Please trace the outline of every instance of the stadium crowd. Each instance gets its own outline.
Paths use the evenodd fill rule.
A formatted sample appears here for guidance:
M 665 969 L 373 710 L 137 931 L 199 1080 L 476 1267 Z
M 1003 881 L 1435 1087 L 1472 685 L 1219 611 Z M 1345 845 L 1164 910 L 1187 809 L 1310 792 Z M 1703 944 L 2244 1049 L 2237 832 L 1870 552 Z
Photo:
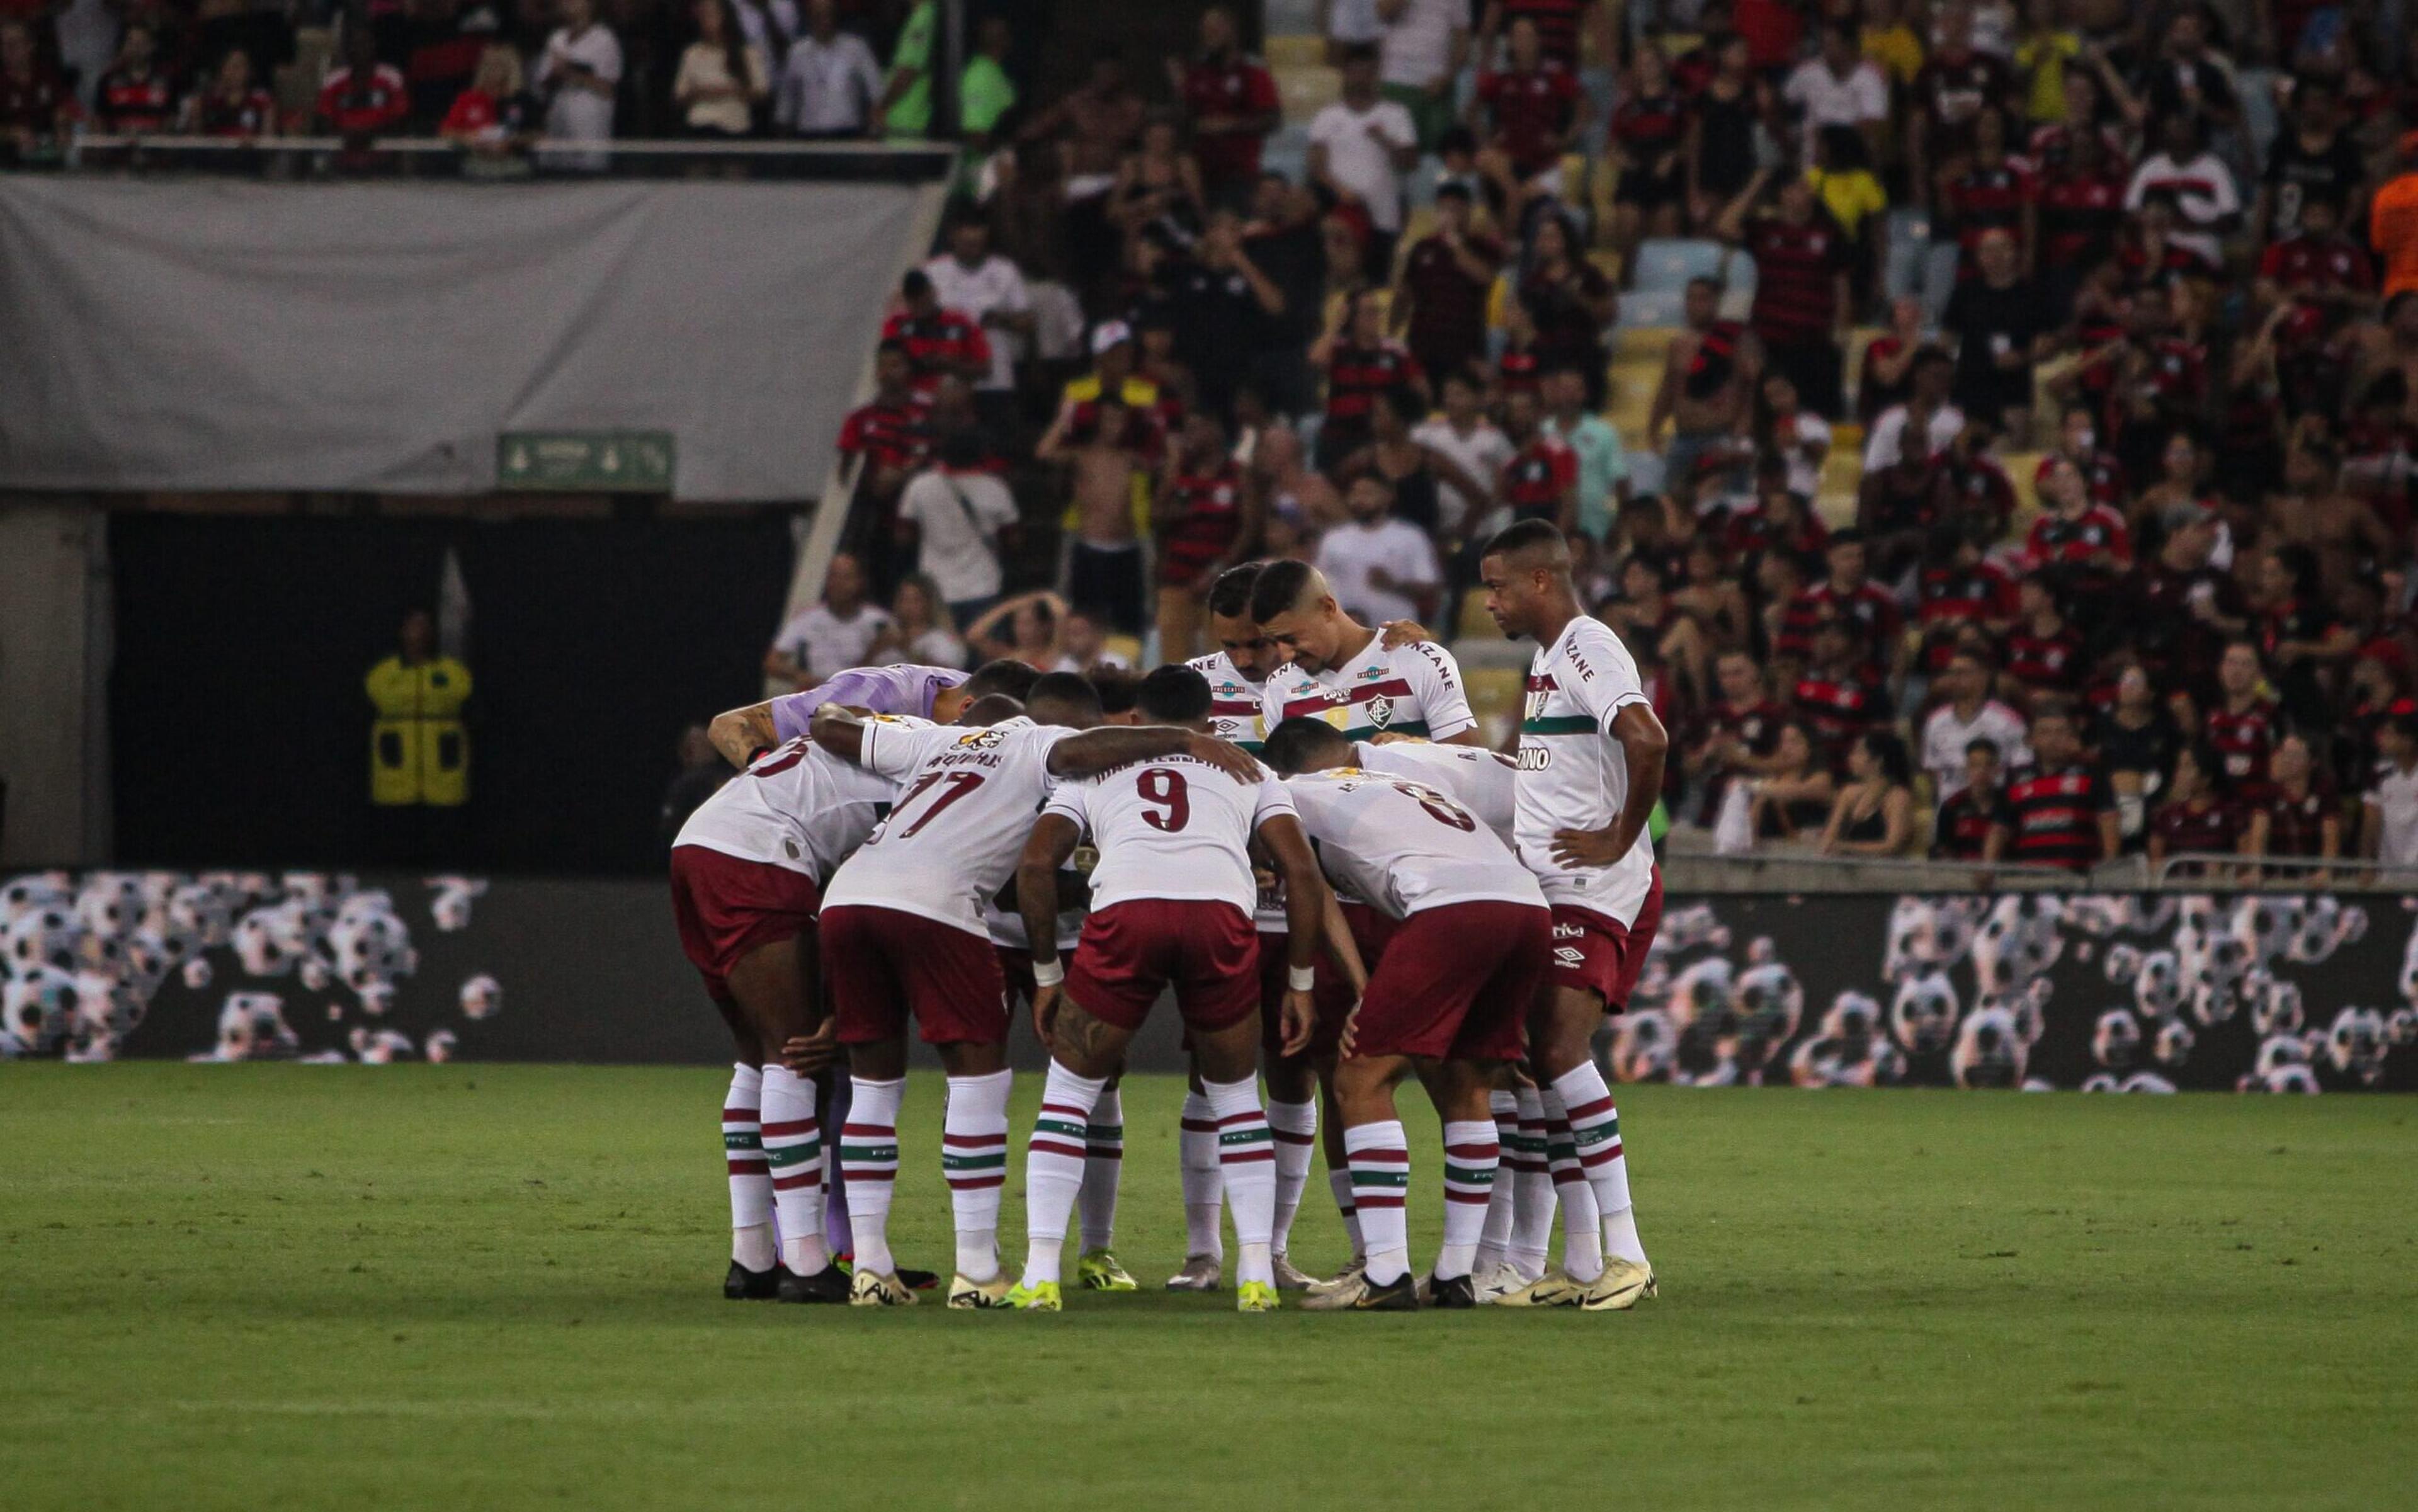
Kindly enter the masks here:
M 1626 16 L 1582 0 L 1338 2 L 1325 52 L 1339 82 L 1288 171 L 1278 87 L 1220 8 L 1154 93 L 1108 56 L 1067 96 L 1010 118 L 884 330 L 875 399 L 849 418 L 840 446 L 863 466 L 852 549 L 825 603 L 785 633 L 773 670 L 807 678 L 912 646 L 1058 667 L 1176 660 L 1205 649 L 1203 596 L 1225 566 L 1260 557 L 1313 560 L 1364 620 L 1418 619 L 1477 656 L 1472 544 L 1516 519 L 1552 520 L 1578 541 L 1589 604 L 1626 638 L 1676 741 L 1669 813 L 1731 849 L 1791 843 L 1832 852 L 2089 865 L 2123 854 L 2227 853 L 2418 862 L 2418 716 L 2410 494 L 2418 392 L 2418 68 L 2395 8 L 1829 3 L 1714 0 Z

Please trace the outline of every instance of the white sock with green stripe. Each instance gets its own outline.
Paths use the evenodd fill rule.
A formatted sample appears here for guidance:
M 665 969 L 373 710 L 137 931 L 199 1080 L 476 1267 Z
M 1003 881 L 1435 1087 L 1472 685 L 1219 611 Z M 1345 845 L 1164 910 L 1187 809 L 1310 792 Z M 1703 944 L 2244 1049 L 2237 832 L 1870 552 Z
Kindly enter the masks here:
M 1515 1095 L 1507 1091 L 1499 1090 L 1490 1092 L 1490 1107 L 1498 1153 L 1498 1171 L 1490 1186 L 1489 1199 L 1480 1229 L 1473 1269 L 1481 1276 L 1489 1275 L 1507 1260 L 1513 1224 L 1516 1183 L 1511 1168 L 1518 1138 L 1518 1107 Z
M 949 1077 L 943 1134 L 943 1165 L 951 1194 L 956 1232 L 956 1272 L 971 1281 L 987 1282 L 998 1275 L 997 1229 L 1006 1167 L 1007 1123 L 1006 1110 L 1013 1075 L 1005 1069 L 987 1076 Z
M 1201 1092 L 1188 1092 L 1182 1108 L 1179 1140 L 1182 1187 L 1187 1231 L 1186 1258 L 1204 1255 L 1222 1261 L 1223 1174 L 1217 1160 L 1217 1127 L 1208 1099 Z
M 895 1272 L 895 1263 L 886 1236 L 898 1163 L 898 1148 L 895 1124 L 905 1085 L 904 1078 L 883 1081 L 851 1077 L 851 1103 L 841 1135 L 839 1155 L 858 1268 L 883 1275 Z
M 1589 1061 L 1555 1079 L 1554 1086 L 1568 1107 L 1575 1151 L 1600 1214 L 1602 1241 L 1605 1251 L 1641 1265 L 1647 1263 L 1637 1235 L 1615 1102 L 1599 1068 Z
M 1564 1230 L 1563 1269 L 1573 1280 L 1589 1284 L 1602 1274 L 1601 1229 L 1596 1199 L 1584 1172 L 1561 1096 L 1549 1089 L 1540 1093 L 1546 1121 L 1548 1164 L 1562 1214 Z
M 1405 1135 L 1399 1120 L 1346 1127 L 1344 1133 L 1354 1202 L 1366 1248 L 1368 1280 L 1373 1285 L 1389 1285 L 1409 1274 L 1406 1202 L 1410 1170 Z
M 1504 1163 L 1511 1170 L 1514 1206 L 1512 1231 L 1506 1257 L 1526 1282 L 1539 1279 L 1544 1273 L 1557 1206 L 1556 1190 L 1548 1162 L 1546 1124 L 1540 1094 L 1533 1087 L 1522 1087 L 1515 1094 L 1518 1109 L 1518 1138 L 1505 1153 Z
M 1123 1161 L 1124 1133 L 1120 1090 L 1110 1085 L 1094 1101 L 1085 1130 L 1086 1159 L 1079 1199 L 1082 1251 L 1104 1250 L 1112 1247 Z
M 1107 1080 L 1082 1077 L 1054 1061 L 1049 1063 L 1038 1115 L 1029 1139 L 1026 1177 L 1028 1256 L 1021 1278 L 1025 1286 L 1062 1280 L 1062 1252 L 1069 1217 L 1087 1179 L 1087 1123 L 1101 1102 Z
M 1472 1271 L 1497 1173 L 1499 1150 L 1495 1125 L 1490 1121 L 1446 1121 L 1442 1128 L 1445 1147 L 1445 1192 L 1444 1238 L 1433 1275 L 1440 1280 L 1468 1275 Z
M 773 1224 L 773 1193 L 760 1141 L 760 1072 L 755 1067 L 737 1062 L 722 1107 L 722 1124 L 732 1221 L 732 1259 L 744 1268 L 758 1273 L 771 1269 L 779 1258 Z
M 813 1083 L 776 1064 L 764 1067 L 760 1082 L 761 1140 L 779 1221 L 782 1263 L 794 1275 L 806 1275 L 820 1272 L 830 1261 L 824 1240 L 823 1140 L 816 1110 L 817 1090 Z
M 1366 1254 L 1365 1238 L 1354 1201 L 1353 1177 L 1349 1168 L 1339 1171 L 1330 1170 L 1329 1178 L 1330 1191 L 1336 1203 L 1351 1246 L 1353 1260 L 1363 1260 Z
M 1298 1212 L 1317 1145 L 1318 1104 L 1314 1101 L 1297 1104 L 1270 1101 L 1265 1111 L 1275 1143 L 1275 1219 L 1272 1236 L 1273 1250 L 1279 1255 L 1288 1250 L 1290 1231 Z
M 1217 1126 L 1219 1162 L 1237 1240 L 1237 1282 L 1273 1283 L 1272 1243 L 1276 1197 L 1276 1172 L 1274 1144 L 1254 1076 L 1231 1083 L 1202 1082 Z

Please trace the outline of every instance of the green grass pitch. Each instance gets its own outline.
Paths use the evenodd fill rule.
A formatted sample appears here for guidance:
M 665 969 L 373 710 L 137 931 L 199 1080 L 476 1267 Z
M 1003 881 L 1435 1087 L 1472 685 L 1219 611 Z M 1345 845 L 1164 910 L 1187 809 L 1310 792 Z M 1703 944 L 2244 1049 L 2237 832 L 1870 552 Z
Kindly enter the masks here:
M 718 1298 L 726 1239 L 713 1071 L 478 1066 L 333 1067 L 0 1067 L 0 1508 L 342 1508 L 1255 1507 L 2408 1507 L 2418 1503 L 2418 1105 L 2396 1099 L 2095 1098 L 1970 1093 L 1626 1091 L 1624 1130 L 1664 1296 L 1631 1314 L 1233 1315 L 1231 1297 L 1074 1296 L 1061 1317 L 738 1306 Z M 1139 1077 L 1125 1092 L 1128 1146 L 1120 1251 L 1154 1287 L 1181 1258 L 1173 1080 Z M 897 1247 L 909 1262 L 945 1267 L 947 1206 L 937 1170 L 938 1081 L 919 1077 L 907 1099 Z M 1411 1095 L 1416 1251 L 1431 1254 L 1438 1219 L 1433 1122 Z M 1341 1259 L 1320 1172 L 1294 1247 L 1314 1267 Z M 1004 1241 L 1020 1259 L 1019 1152 L 1040 1081 L 1020 1077 Z

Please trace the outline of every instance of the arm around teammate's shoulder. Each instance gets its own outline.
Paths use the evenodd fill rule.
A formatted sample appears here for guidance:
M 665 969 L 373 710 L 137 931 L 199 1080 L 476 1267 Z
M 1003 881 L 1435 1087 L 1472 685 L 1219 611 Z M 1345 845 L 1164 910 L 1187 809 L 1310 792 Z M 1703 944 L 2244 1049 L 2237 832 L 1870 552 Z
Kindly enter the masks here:
M 709 725 L 709 738 L 715 750 L 735 767 L 744 769 L 758 754 L 779 742 L 771 702 L 767 701 L 717 714 Z
M 1121 765 L 1186 755 L 1219 768 L 1239 782 L 1256 785 L 1263 772 L 1256 759 L 1231 742 L 1201 733 L 1171 726 L 1147 726 L 1097 727 L 1059 741 L 1050 750 L 1046 764 L 1050 774 L 1063 777 L 1094 777 Z

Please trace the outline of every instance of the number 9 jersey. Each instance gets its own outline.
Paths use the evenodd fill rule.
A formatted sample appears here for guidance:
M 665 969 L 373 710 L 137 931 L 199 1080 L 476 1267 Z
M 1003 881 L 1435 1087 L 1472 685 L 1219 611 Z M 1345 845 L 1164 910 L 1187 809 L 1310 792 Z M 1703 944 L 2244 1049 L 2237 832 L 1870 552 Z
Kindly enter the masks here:
M 1090 830 L 1101 857 L 1091 877 L 1094 913 L 1136 899 L 1224 901 L 1249 914 L 1258 894 L 1247 849 L 1250 837 L 1269 816 L 1296 812 L 1284 785 L 1264 770 L 1257 785 L 1242 784 L 1214 765 L 1186 756 L 1127 765 L 1095 778 L 1062 783 L 1044 810 Z

